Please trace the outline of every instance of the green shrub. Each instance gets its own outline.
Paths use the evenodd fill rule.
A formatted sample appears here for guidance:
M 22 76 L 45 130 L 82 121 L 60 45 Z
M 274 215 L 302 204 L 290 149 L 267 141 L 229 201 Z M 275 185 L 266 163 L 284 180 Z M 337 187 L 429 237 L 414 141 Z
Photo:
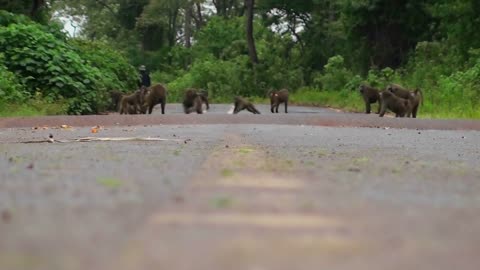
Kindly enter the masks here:
M 135 67 L 128 63 L 128 59 L 105 43 L 103 42 L 94 42 L 85 40 L 75 39 L 68 42 L 76 48 L 78 53 L 86 62 L 90 66 L 98 68 L 101 72 L 101 84 L 107 89 L 115 89 L 131 91 L 138 88 L 139 74 Z
M 207 89 L 213 101 L 230 101 L 236 95 L 249 96 L 253 93 L 252 72 L 247 68 L 249 61 L 247 56 L 240 56 L 232 60 L 227 61 L 216 59 L 212 57 L 195 62 L 187 73 L 168 84 L 169 96 L 169 100 L 179 101 L 181 98 L 185 89 L 190 87 Z
M 344 58 L 339 55 L 330 58 L 327 63 L 324 67 L 323 73 L 314 78 L 314 83 L 320 87 L 325 90 L 335 90 L 335 91 L 344 89 L 345 85 L 350 81 L 352 77 L 354 77 L 353 73 L 346 68 L 344 62 Z
M 401 80 L 399 76 L 396 71 L 388 67 L 381 70 L 375 69 L 370 69 L 367 76 L 366 81 L 370 86 L 380 89 L 385 89 L 385 87 L 389 84 L 393 83 L 397 83 Z
M 230 19 L 226 19 L 222 17 L 216 16 L 210 19 L 207 25 L 204 26 L 196 35 L 196 39 L 197 41 L 194 47 L 194 54 L 195 58 L 202 58 L 212 53 L 217 58 L 224 58 L 227 56 L 234 57 L 237 55 L 231 55 L 231 51 L 238 46 L 238 42 L 245 40 L 245 34 L 244 19 L 241 17 L 237 17 Z
M 436 95 L 427 99 L 426 104 L 427 111 L 438 114 L 443 113 L 448 117 L 449 113 L 463 117 L 470 118 L 480 118 L 480 60 L 478 60 L 476 65 L 471 68 L 464 71 L 460 71 L 453 73 L 450 77 L 442 76 L 439 81 L 438 89 L 435 89 Z
M 81 58 L 86 61 L 85 64 L 96 69 L 98 72 L 98 76 L 95 83 L 96 87 L 95 95 L 96 101 L 95 106 L 97 111 L 102 111 L 106 109 L 110 102 L 110 98 L 108 92 L 112 90 L 119 90 L 123 92 L 131 92 L 138 88 L 139 74 L 135 67 L 129 64 L 126 58 L 118 52 L 114 50 L 106 44 L 102 42 L 95 42 L 84 40 L 71 40 L 69 43 L 73 46 Z
M 88 66 L 76 52 L 67 44 L 63 41 L 58 39 L 51 34 L 43 31 L 39 26 L 32 24 L 33 25 L 10 24 L 9 26 L 0 28 L 0 49 L 5 53 L 5 62 L 8 69 L 16 73 L 20 79 L 21 83 L 25 85 L 27 90 L 32 94 L 38 91 L 42 93 L 47 99 L 54 100 L 62 98 L 66 98 L 70 99 L 69 113 L 78 114 L 94 113 L 97 112 L 96 102 L 97 100 L 97 82 L 100 77 L 100 73 L 98 69 Z
M 26 100 L 29 96 L 24 87 L 19 81 L 17 77 L 16 77 L 14 73 L 10 72 L 4 64 L 4 56 L 0 52 L 0 102 L 18 102 L 20 103 Z
M 7 13 L 0 13 L 0 21 L 5 27 L 0 27 L 0 49 L 4 54 L 4 63 L 7 69 L 16 74 L 19 82 L 31 96 L 40 93 L 47 102 L 53 102 L 65 99 L 70 114 L 87 114 L 96 113 L 104 109 L 108 100 L 108 91 L 115 89 L 126 90 L 130 91 L 138 87 L 138 73 L 134 67 L 129 64 L 126 58 L 103 43 L 76 40 L 68 41 L 56 26 L 43 26 L 32 22 L 21 16 L 12 16 Z

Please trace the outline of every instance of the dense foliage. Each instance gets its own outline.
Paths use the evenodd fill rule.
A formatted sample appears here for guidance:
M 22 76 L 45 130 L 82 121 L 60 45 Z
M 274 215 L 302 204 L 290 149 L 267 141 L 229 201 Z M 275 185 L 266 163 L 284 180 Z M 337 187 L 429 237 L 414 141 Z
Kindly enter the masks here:
M 104 46 L 87 42 L 68 42 L 65 36 L 58 32 L 52 35 L 51 30 L 23 18 L 17 21 L 12 21 L 6 26 L 0 28 L 0 49 L 3 53 L 2 63 L 6 66 L 6 73 L 11 72 L 15 74 L 5 100 L 21 100 L 26 97 L 33 97 L 38 94 L 42 95 L 46 100 L 52 102 L 66 100 L 69 105 L 67 112 L 74 114 L 85 114 L 96 113 L 104 107 L 107 101 L 106 90 L 117 89 L 134 88 L 137 80 L 136 71 L 119 54 Z M 6 13 L 7 17 L 12 15 Z
M 2 91 L 15 99 L 21 99 L 40 91 L 48 99 L 68 100 L 70 113 L 92 113 L 102 110 L 107 89 L 132 90 L 135 86 L 136 72 L 132 66 L 145 65 L 150 69 L 154 81 L 168 84 L 169 101 L 179 101 L 185 88 L 194 87 L 207 89 L 215 101 L 230 102 L 233 95 L 264 97 L 270 88 L 288 88 L 293 92 L 292 99 L 298 102 L 337 106 L 361 111 L 363 105 L 356 90 L 361 82 L 380 88 L 392 82 L 411 88 L 421 88 L 426 99 L 419 115 L 443 117 L 480 117 L 478 77 L 480 64 L 480 2 L 473 0 L 404 0 L 400 1 L 378 0 L 316 0 L 294 1 L 274 0 L 222 1 L 200 0 L 67 0 L 48 2 L 33 15 L 30 1 L 9 2 L 0 8 L 19 14 L 26 14 L 42 24 L 33 24 L 29 18 L 1 12 L 0 21 L 1 29 L 0 38 L 4 55 L 0 69 L 11 87 Z M 40 18 L 55 18 L 60 16 L 69 18 L 78 25 L 77 38 L 67 38 L 59 32 L 54 19 L 49 21 Z

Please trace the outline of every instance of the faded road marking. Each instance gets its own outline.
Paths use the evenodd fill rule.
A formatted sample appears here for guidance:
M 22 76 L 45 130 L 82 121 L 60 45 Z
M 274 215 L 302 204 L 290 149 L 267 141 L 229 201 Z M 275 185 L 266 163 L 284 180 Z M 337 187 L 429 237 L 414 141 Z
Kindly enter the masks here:
M 254 227 L 274 229 L 313 229 L 339 227 L 343 224 L 340 221 L 334 218 L 315 215 L 289 214 L 249 214 L 235 213 L 221 214 L 217 213 L 213 214 L 189 213 L 160 213 L 152 217 L 151 223 L 158 225 L 205 225 L 228 226 Z

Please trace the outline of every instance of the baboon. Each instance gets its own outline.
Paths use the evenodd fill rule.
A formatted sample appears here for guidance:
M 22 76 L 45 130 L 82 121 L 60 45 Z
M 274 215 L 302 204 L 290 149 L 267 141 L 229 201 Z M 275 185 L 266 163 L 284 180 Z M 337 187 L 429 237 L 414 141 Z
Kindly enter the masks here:
M 234 109 L 233 114 L 237 114 L 241 111 L 245 109 L 254 114 L 260 114 L 260 112 L 256 109 L 252 103 L 245 99 L 237 96 L 237 97 L 234 98 Z
M 141 86 L 139 90 L 140 90 L 140 102 L 141 106 L 140 107 L 140 113 L 142 114 L 146 114 L 147 112 L 148 106 L 146 106 L 146 98 L 150 93 L 150 88 L 149 88 L 145 86 Z
M 151 114 L 155 105 L 160 104 L 161 104 L 161 110 L 162 114 L 165 114 L 166 98 L 167 91 L 165 87 L 161 84 L 157 84 L 152 86 L 145 89 L 146 94 L 145 94 L 143 106 L 142 110 L 146 111 L 148 108 L 148 114 Z
M 123 93 L 117 90 L 113 90 L 109 93 L 111 100 L 111 102 L 109 108 L 113 110 L 118 111 L 119 109 L 120 102 L 122 98 L 123 94 Z
M 392 84 L 387 87 L 387 91 L 389 91 L 397 96 L 401 98 L 408 99 L 411 101 L 411 113 L 409 113 L 408 117 L 413 116 L 411 117 L 416 118 L 419 105 L 422 104 L 423 106 L 423 94 L 419 88 L 413 91 L 410 91 L 400 86 L 395 84 Z
M 208 100 L 208 91 L 201 89 L 198 91 L 198 95 L 199 94 L 201 98 L 203 103 L 205 103 L 206 107 L 206 110 L 209 110 L 210 108 Z
M 137 114 L 140 110 L 141 103 L 140 102 L 141 91 L 140 90 L 136 90 L 133 94 L 127 95 L 123 95 L 121 99 L 120 106 L 120 114 Z
M 364 85 L 360 85 L 359 90 L 364 100 L 366 109 L 366 114 L 370 114 L 371 112 L 371 104 L 374 103 L 378 102 L 379 103 L 377 113 L 378 115 L 380 112 L 381 105 L 380 92 L 378 89 L 368 86 Z
M 283 90 L 275 91 L 270 91 L 269 96 L 270 96 L 271 106 L 271 112 L 274 113 L 278 113 L 278 110 L 281 103 L 285 103 L 285 113 L 288 113 L 287 109 L 288 105 L 288 103 L 289 93 L 287 89 L 281 89 Z
M 201 94 L 195 89 L 187 89 L 184 95 L 183 105 L 184 111 L 187 115 L 195 111 L 199 114 L 203 113 L 202 109 L 203 99 L 205 97 Z
M 393 112 L 394 112 L 396 117 L 403 117 L 411 111 L 412 105 L 411 107 L 411 102 L 409 99 L 405 99 L 398 97 L 389 91 L 384 91 L 380 93 L 380 98 L 382 99 L 381 104 L 381 109 L 379 115 L 381 117 L 383 117 L 386 112 L 387 109 L 392 111 Z

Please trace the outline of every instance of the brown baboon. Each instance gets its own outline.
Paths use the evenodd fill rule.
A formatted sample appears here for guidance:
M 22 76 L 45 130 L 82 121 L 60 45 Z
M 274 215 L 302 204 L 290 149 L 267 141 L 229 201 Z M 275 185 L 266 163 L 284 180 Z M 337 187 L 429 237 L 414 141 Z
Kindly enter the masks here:
M 283 90 L 275 91 L 270 91 L 269 96 L 270 96 L 271 106 L 271 112 L 274 113 L 278 113 L 279 106 L 281 103 L 285 103 L 285 113 L 288 113 L 287 106 L 288 108 L 288 103 L 289 93 L 287 89 L 281 89 Z
M 187 89 L 184 95 L 183 106 L 185 114 L 189 114 L 195 111 L 199 114 L 203 114 L 202 107 L 203 103 L 206 99 L 205 95 L 200 93 L 200 92 L 195 89 Z M 208 101 L 206 101 L 206 104 L 208 104 Z M 208 107 L 209 109 L 209 104 Z
M 146 98 L 150 93 L 150 88 L 147 87 L 142 85 L 140 89 L 140 105 L 141 103 L 140 109 L 140 113 L 142 114 L 146 114 L 147 112 L 148 106 L 146 106 Z
M 379 103 L 377 113 L 378 115 L 380 112 L 381 105 L 380 92 L 378 89 L 364 85 L 360 85 L 359 90 L 364 100 L 366 109 L 366 114 L 370 114 L 371 110 L 371 104 L 374 103 L 378 102 Z
M 201 89 L 200 89 L 199 93 L 202 99 L 202 102 L 205 103 L 206 107 L 206 110 L 209 110 L 210 108 L 208 98 L 208 91 Z
M 122 98 L 123 94 L 123 93 L 117 90 L 113 90 L 109 93 L 111 100 L 111 102 L 109 108 L 113 110 L 118 111 L 119 109 L 120 102 Z
M 237 96 L 234 100 L 234 109 L 233 114 L 237 114 L 241 111 L 245 109 L 254 114 L 260 114 L 260 112 L 256 109 L 252 103 L 245 99 Z
M 127 95 L 123 95 L 120 104 L 120 114 L 137 114 L 140 110 L 140 98 L 141 94 L 140 90 L 136 90 L 133 94 Z
M 416 118 L 419 105 L 422 104 L 423 106 L 423 94 L 420 89 L 417 88 L 416 90 L 412 91 L 410 91 L 400 86 L 395 84 L 392 84 L 387 87 L 387 91 L 389 91 L 401 98 L 408 99 L 411 101 L 411 113 L 409 113 L 408 117 L 410 117 L 410 115 L 414 118 Z
M 405 99 L 398 97 L 389 91 L 384 91 L 380 93 L 380 98 L 382 99 L 381 104 L 381 108 L 379 116 L 383 117 L 387 109 L 392 111 L 393 112 L 394 112 L 396 117 L 405 117 L 405 115 L 409 113 L 412 107 L 411 106 L 411 102 L 409 99 Z
M 145 89 L 145 94 L 143 106 L 142 110 L 146 111 L 148 108 L 148 114 L 151 114 L 155 105 L 160 104 L 161 104 L 161 110 L 162 114 L 165 114 L 166 98 L 167 91 L 165 87 L 161 84 L 157 84 Z

